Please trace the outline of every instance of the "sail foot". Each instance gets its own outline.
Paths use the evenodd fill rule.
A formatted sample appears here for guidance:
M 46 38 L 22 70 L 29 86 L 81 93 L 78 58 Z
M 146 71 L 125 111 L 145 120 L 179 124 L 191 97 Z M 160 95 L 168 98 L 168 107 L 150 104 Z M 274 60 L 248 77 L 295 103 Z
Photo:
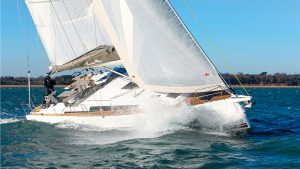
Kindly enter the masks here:
M 112 46 L 104 45 L 102 45 L 86 53 L 81 56 L 62 65 L 55 65 L 51 66 L 51 70 L 50 71 L 51 73 L 55 72 L 59 72 L 72 69 L 83 67 L 91 67 L 95 65 L 97 65 L 108 64 L 108 63 L 120 60 L 119 56 L 114 47 Z

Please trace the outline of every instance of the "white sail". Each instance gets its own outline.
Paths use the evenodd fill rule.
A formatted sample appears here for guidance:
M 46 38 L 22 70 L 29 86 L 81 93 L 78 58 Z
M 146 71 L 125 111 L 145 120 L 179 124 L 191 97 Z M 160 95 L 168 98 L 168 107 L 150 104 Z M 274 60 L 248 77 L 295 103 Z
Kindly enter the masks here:
M 95 4 L 95 10 L 98 21 L 102 24 L 109 36 L 112 43 L 116 48 L 124 65 L 133 79 L 142 87 L 157 92 L 172 92 L 176 93 L 187 92 L 202 92 L 216 90 L 222 90 L 219 88 L 226 86 L 220 77 L 217 70 L 210 61 L 177 15 L 167 0 L 149 0 L 145 1 L 129 0 L 93 0 Z
M 51 67 L 56 67 L 68 63 L 76 66 L 72 61 L 79 57 L 89 52 L 102 45 L 111 45 L 111 43 L 105 32 L 101 23 L 95 20 L 93 0 L 25 0 L 34 22 L 52 65 Z M 82 65 L 81 63 L 77 63 L 77 65 Z

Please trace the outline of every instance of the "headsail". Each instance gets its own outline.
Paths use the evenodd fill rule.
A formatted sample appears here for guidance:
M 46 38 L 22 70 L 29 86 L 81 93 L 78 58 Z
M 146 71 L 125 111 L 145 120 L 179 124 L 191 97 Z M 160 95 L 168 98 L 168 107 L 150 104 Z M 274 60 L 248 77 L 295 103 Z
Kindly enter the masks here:
M 129 0 L 92 0 L 95 4 L 95 13 L 99 22 L 103 25 L 112 43 L 116 48 L 124 65 L 133 79 L 135 79 L 140 86 L 149 90 L 160 92 L 170 92 L 174 93 L 191 92 L 200 92 L 216 90 L 226 86 L 220 77 L 218 72 L 197 43 L 193 38 L 172 7 L 167 0 L 149 0 L 145 1 Z
M 91 0 L 25 0 L 37 29 L 52 65 L 53 71 L 61 71 L 84 66 L 88 63 L 97 63 L 99 62 L 104 63 L 119 60 L 118 56 L 116 52 L 112 55 L 104 50 L 101 49 L 106 48 L 111 48 L 113 47 L 103 28 L 103 25 L 99 22 L 97 22 L 94 13 L 94 6 Z M 109 56 L 113 56 L 111 60 Z

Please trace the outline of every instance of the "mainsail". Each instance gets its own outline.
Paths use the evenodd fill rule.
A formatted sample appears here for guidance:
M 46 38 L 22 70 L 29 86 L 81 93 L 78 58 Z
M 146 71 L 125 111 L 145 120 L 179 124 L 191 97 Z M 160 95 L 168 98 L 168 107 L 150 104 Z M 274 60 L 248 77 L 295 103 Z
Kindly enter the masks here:
M 60 71 L 87 66 L 94 64 L 106 64 L 104 63 L 120 60 L 116 52 L 111 50 L 113 47 L 105 31 L 101 22 L 97 22 L 94 13 L 94 6 L 91 0 L 26 0 L 26 3 L 36 26 L 48 56 L 52 64 L 50 67 L 52 72 L 56 71 Z
M 148 0 L 144 1 L 130 0 L 93 0 L 95 7 L 95 13 L 99 22 L 101 23 L 112 43 L 115 47 L 125 67 L 133 80 L 137 82 L 143 88 L 157 92 L 188 93 L 201 92 L 219 90 L 226 87 L 214 65 L 210 61 L 178 16 L 170 4 L 167 0 Z

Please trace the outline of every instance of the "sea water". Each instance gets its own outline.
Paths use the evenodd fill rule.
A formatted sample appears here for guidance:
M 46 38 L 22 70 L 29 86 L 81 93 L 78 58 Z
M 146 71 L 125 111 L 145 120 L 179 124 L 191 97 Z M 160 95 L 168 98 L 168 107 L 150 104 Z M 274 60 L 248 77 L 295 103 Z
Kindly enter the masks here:
M 51 124 L 29 121 L 25 120 L 25 113 L 28 89 L 24 88 L 1 88 L 1 168 L 123 168 L 300 168 L 300 88 L 254 88 L 248 89 L 253 98 L 258 103 L 245 112 L 251 127 L 250 131 L 242 136 L 235 136 L 219 130 L 208 130 L 204 128 L 195 128 L 184 125 L 192 121 L 195 117 L 190 115 L 189 109 L 183 108 L 179 111 L 158 103 L 146 103 L 142 106 L 153 108 L 147 121 L 143 121 L 134 129 L 105 129 L 88 126 L 84 126 L 73 123 L 65 123 Z M 199 118 L 204 127 L 219 120 L 216 115 L 212 121 L 208 110 L 200 110 L 204 112 Z M 32 88 L 32 101 L 37 105 L 41 102 L 43 94 L 43 88 Z M 243 110 L 236 109 L 234 117 L 244 116 Z M 177 115 L 169 116 L 168 113 L 178 111 Z M 155 107 L 151 104 L 160 105 Z

